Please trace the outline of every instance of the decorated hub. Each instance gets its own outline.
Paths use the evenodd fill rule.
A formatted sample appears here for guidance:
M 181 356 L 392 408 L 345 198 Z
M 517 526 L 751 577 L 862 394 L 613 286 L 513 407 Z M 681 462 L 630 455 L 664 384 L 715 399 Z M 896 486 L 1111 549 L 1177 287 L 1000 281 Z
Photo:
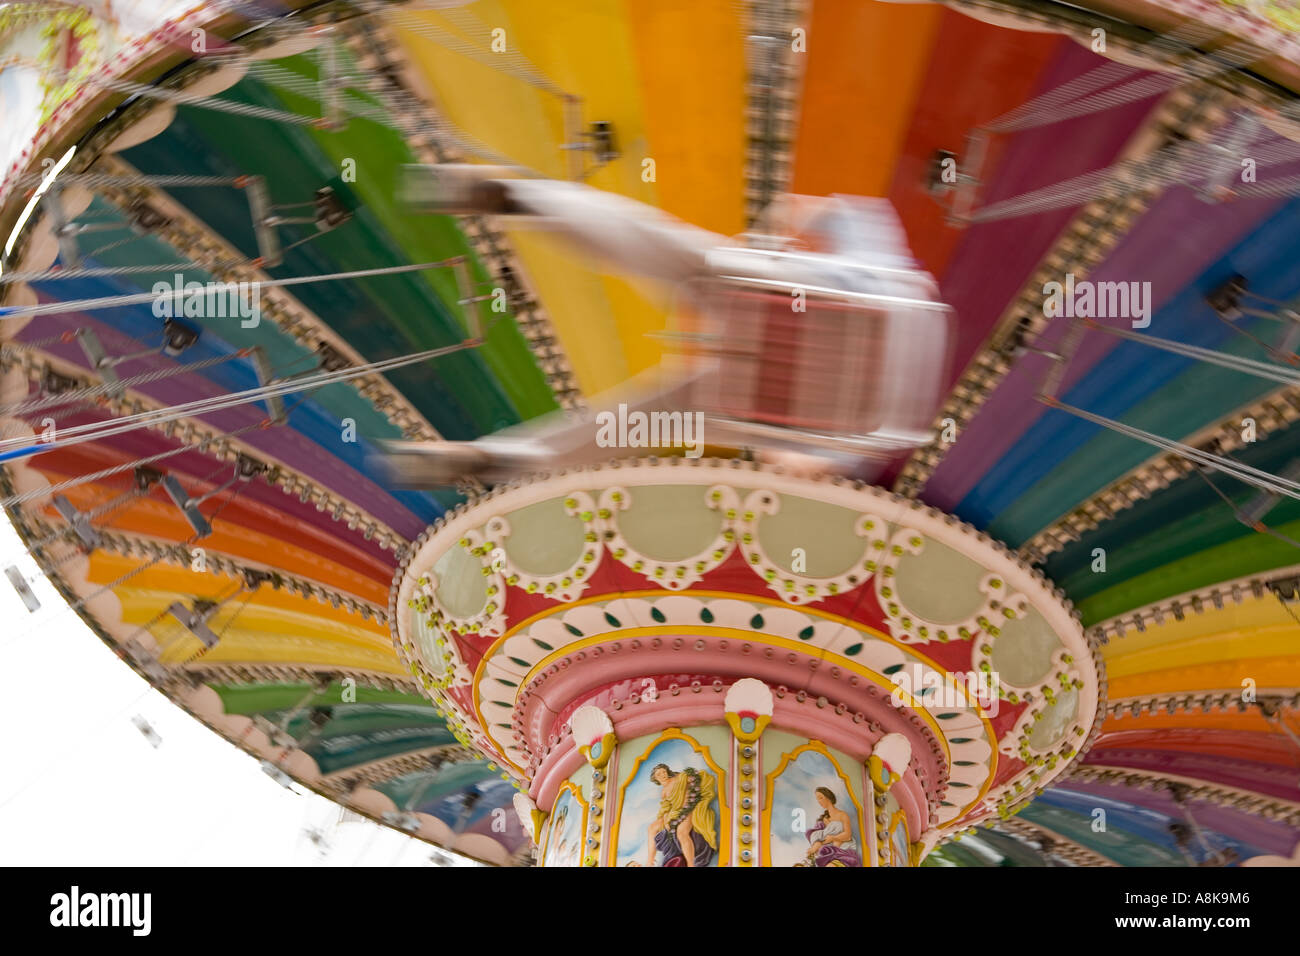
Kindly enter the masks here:
M 856 481 L 805 477 L 736 460 L 670 458 L 620 461 L 512 483 L 454 510 L 418 539 L 394 583 L 391 620 L 400 653 L 462 741 L 506 769 L 521 788 L 518 804 L 536 835 L 543 865 L 914 865 L 947 834 L 1013 810 L 1062 773 L 1094 735 L 1105 685 L 1093 647 L 1064 596 L 1020 558 L 951 516 Z
M 493 865 L 1229 865 L 1300 860 L 1300 472 L 1299 334 L 1300 49 L 1293 2 L 1222 0 L 743 0 L 410 0 L 94 0 L 17 3 L 0 5 L 0 499 L 26 547 L 0 562 L 11 596 L 33 612 L 13 640 L 39 640 L 51 603 L 42 576 L 121 661 L 267 770 L 438 847 Z M 1102 286 L 1131 290 L 1129 317 L 1051 300 Z M 654 437 L 632 419 L 655 410 L 682 414 Z

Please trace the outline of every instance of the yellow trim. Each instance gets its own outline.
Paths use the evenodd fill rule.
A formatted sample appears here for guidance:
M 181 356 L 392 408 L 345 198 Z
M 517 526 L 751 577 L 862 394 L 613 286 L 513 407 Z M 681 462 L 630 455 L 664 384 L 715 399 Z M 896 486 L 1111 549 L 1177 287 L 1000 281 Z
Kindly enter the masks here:
M 810 607 L 792 605 L 781 599 L 764 595 L 741 592 L 706 589 L 694 589 L 678 592 L 656 587 L 639 590 L 596 595 L 564 603 L 557 603 L 553 608 L 537 612 L 509 629 L 491 645 L 486 653 L 490 655 L 502 643 L 538 621 L 575 607 L 624 599 L 659 597 L 705 597 L 748 601 L 810 614 L 832 622 L 870 632 L 885 641 L 907 651 L 913 646 L 899 642 L 884 632 L 846 617 Z
M 538 672 L 550 666 L 555 661 L 576 651 L 602 643 L 641 637 L 681 636 L 684 628 L 680 625 L 655 625 L 647 627 L 626 628 L 610 633 L 580 639 L 548 654 L 520 680 L 520 687 L 527 686 Z M 791 639 L 756 631 L 744 631 L 732 628 L 701 624 L 689 627 L 692 635 L 746 640 L 755 644 L 793 650 L 807 649 L 807 645 Z M 896 685 L 882 674 L 840 655 L 826 651 L 821 659 L 834 662 L 870 680 L 883 688 L 895 689 Z M 903 690 L 905 701 L 919 713 L 935 733 L 947 758 L 951 759 L 946 740 L 937 722 L 920 702 Z M 481 726 L 486 726 L 475 694 L 475 710 Z M 997 739 L 987 718 L 982 718 L 991 740 Z
M 602 642 L 646 636 L 680 636 L 685 626 L 693 633 L 734 637 L 755 643 L 807 652 L 808 645 L 762 631 L 742 631 L 710 625 L 665 625 L 637 628 L 623 628 L 580 640 L 550 653 L 531 669 L 519 683 L 520 689 L 528 685 L 539 670 L 577 650 Z M 592 596 L 536 613 L 508 630 L 487 649 L 476 668 L 471 689 L 474 715 L 482 729 L 489 726 L 481 711 L 480 686 L 488 661 L 506 641 L 538 621 L 564 612 L 574 607 L 634 598 L 667 596 L 674 593 L 656 588 L 644 590 Z M 945 735 L 926 707 L 883 675 L 839 655 L 821 649 L 823 656 L 891 691 L 899 691 L 933 731 L 950 765 L 952 757 Z M 946 678 L 952 677 L 947 669 L 922 654 L 871 626 L 817 609 L 799 607 L 799 611 L 872 635 L 931 667 Z M 978 794 L 959 812 L 959 818 L 982 800 L 995 779 L 999 760 L 998 739 L 990 720 L 975 703 L 990 744 L 989 772 Z M 685 595 L 750 601 L 770 606 L 789 608 L 787 603 L 779 599 L 726 591 L 693 590 L 680 593 Z M 526 777 L 526 771 L 502 754 L 502 760 Z M 954 680 L 953 684 L 966 693 L 962 683 Z M 517 688 L 514 696 L 516 703 L 520 692 Z
M 536 846 L 539 841 L 539 837 L 545 825 L 548 815 L 543 811 L 539 809 L 534 809 L 530 811 L 530 819 L 532 830 L 533 841 Z
M 785 609 L 793 609 L 870 635 L 901 650 L 944 675 L 948 675 L 948 670 L 917 650 L 914 645 L 905 644 L 876 628 L 836 614 L 803 606 L 793 607 L 782 599 L 731 591 L 697 590 L 673 592 L 660 588 L 649 588 L 642 590 L 596 595 L 557 605 L 550 609 L 537 612 L 506 631 L 488 647 L 475 670 L 472 689 L 476 713 L 479 705 L 479 686 L 488 661 L 505 642 L 539 621 L 581 606 L 624 599 L 676 596 L 689 596 L 747 601 Z M 963 682 L 954 682 L 965 696 L 966 692 Z M 620 629 L 606 634 L 621 634 L 625 631 Z M 709 626 L 701 624 L 700 629 Z M 482 726 L 482 717 L 478 715 Z
M 1295 654 L 1297 626 L 1294 620 L 1282 622 L 1232 627 L 1210 634 L 1195 636 L 1190 634 L 1175 643 L 1146 641 L 1144 647 L 1136 641 L 1105 656 L 1108 678 L 1117 679 L 1139 676 L 1166 669 L 1171 666 L 1186 667 L 1217 664 L 1229 660 L 1245 662 L 1258 659 L 1284 657 Z
M 548 828 L 545 837 L 545 845 L 541 851 L 540 864 L 543 868 L 548 865 L 547 856 L 553 831 L 554 810 L 565 792 L 572 792 L 582 810 L 579 851 L 578 858 L 580 867 L 586 854 L 586 846 L 589 803 L 582 797 L 581 788 L 569 780 L 565 780 L 560 786 L 552 803 L 552 810 L 548 820 Z
M 883 794 L 888 792 L 901 778 L 901 774 L 885 771 L 883 760 L 873 753 L 869 756 L 866 764 L 871 781 L 876 792 Z
M 771 720 L 770 715 L 759 715 L 755 717 L 755 728 L 752 732 L 747 734 L 742 731 L 740 722 L 741 718 L 739 714 L 727 711 L 724 716 L 735 737 L 742 743 L 751 744 L 759 739 Z
M 863 807 L 853 794 L 851 783 L 840 764 L 821 741 L 810 740 L 791 751 L 784 753 L 781 761 L 773 772 L 769 774 L 765 783 L 764 804 L 760 819 L 760 827 L 764 835 L 761 857 L 761 865 L 771 867 L 771 824 L 772 800 L 776 781 L 786 769 L 789 764 L 797 760 L 799 754 L 808 751 L 819 753 L 827 758 L 844 784 L 846 793 L 857 811 L 859 827 L 858 839 L 859 851 L 864 867 L 868 865 L 866 861 L 866 844 Z
M 1247 633 L 1289 626 L 1294 634 L 1295 622 L 1287 614 L 1283 605 L 1270 595 L 1267 601 L 1254 598 L 1246 593 L 1241 604 L 1227 603 L 1221 610 L 1209 605 L 1200 613 L 1186 616 L 1180 621 L 1168 616 L 1160 626 L 1148 626 L 1145 631 L 1127 630 L 1123 638 L 1114 638 L 1101 648 L 1101 655 L 1107 663 L 1108 670 L 1121 665 L 1122 658 L 1161 647 L 1173 658 L 1181 661 L 1181 647 L 1187 642 L 1224 637 L 1243 632 Z
M 911 853 L 910 833 L 908 831 L 905 811 L 900 808 L 891 815 L 886 833 L 887 842 L 889 847 L 890 867 L 896 866 L 897 854 L 893 839 L 892 839 L 896 823 L 901 819 L 904 835 L 909 847 L 909 857 Z
M 726 772 L 712 759 L 708 748 L 676 727 L 666 729 L 641 753 L 632 766 L 624 782 L 618 788 L 617 816 L 612 823 L 609 839 L 610 850 L 607 858 L 612 866 L 617 866 L 619 841 L 618 837 L 627 788 L 635 778 L 641 766 L 659 745 L 669 740 L 683 740 L 702 758 L 714 773 L 717 780 L 716 797 L 719 807 L 718 840 L 718 867 L 730 866 L 731 811 L 728 799 Z
M 618 742 L 616 735 L 612 732 L 604 734 L 596 746 L 600 746 L 600 754 L 594 758 L 591 753 L 592 747 L 584 745 L 578 748 L 580 752 L 592 767 L 599 770 L 604 768 L 608 763 Z
M 642 590 L 596 595 L 557 605 L 550 609 L 537 612 L 506 631 L 488 647 L 476 668 L 473 680 L 473 694 L 477 711 L 481 678 L 489 660 L 505 642 L 539 621 L 581 606 L 626 599 L 674 596 L 690 596 L 749 601 L 772 607 L 791 609 L 791 605 L 781 599 L 730 591 L 700 590 L 673 592 L 660 588 L 651 588 Z M 901 650 L 946 675 L 947 669 L 915 650 L 914 646 L 903 643 L 876 628 L 842 616 L 816 609 L 800 606 L 794 609 L 840 625 L 864 632 Z M 619 629 L 606 634 L 622 634 L 625 630 Z M 700 629 L 709 626 L 701 624 Z

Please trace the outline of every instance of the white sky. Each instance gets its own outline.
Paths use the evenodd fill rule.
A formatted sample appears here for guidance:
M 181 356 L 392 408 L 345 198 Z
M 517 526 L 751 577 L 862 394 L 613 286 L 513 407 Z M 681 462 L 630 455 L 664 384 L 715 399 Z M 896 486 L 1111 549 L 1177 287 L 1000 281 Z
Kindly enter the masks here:
M 41 574 L 7 520 L 0 521 L 0 769 L 0 865 L 101 866 L 241 866 L 258 865 L 349 866 L 430 866 L 434 848 L 364 819 L 341 823 L 339 806 L 302 788 L 284 789 L 261 770 L 259 763 L 180 710 L 122 663 L 82 622 Z M 13 563 L 25 572 L 43 607 L 30 614 L 2 571 Z M 156 750 L 131 720 L 141 714 L 163 739 Z M 307 829 L 324 830 L 330 850 L 323 854 L 306 836 Z

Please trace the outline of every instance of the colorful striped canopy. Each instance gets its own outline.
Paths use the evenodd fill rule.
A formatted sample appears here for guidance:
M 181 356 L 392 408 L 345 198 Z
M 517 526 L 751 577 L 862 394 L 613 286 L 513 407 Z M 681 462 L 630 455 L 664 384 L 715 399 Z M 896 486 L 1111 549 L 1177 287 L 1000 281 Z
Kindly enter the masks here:
M 958 316 L 951 392 L 929 445 L 891 462 L 875 481 L 965 520 L 1042 566 L 1106 647 L 1108 712 L 1100 737 L 1071 773 L 1013 818 L 931 854 L 931 865 L 1189 865 L 1294 855 L 1300 835 L 1300 501 L 1282 495 L 1251 522 L 1258 489 L 1035 399 L 1050 359 L 1022 347 L 1070 352 L 1059 402 L 1278 475 L 1300 460 L 1300 388 L 1113 336 L 1043 312 L 1047 281 L 1150 283 L 1150 336 L 1245 358 L 1297 362 L 1281 305 L 1299 296 L 1300 53 L 1283 10 L 1183 0 L 1067 5 L 1037 0 L 935 3 L 647 0 L 483 0 L 418 4 L 215 4 L 165 12 L 135 41 L 107 9 L 70 19 L 13 3 L 0 12 L 0 52 L 34 35 L 51 38 L 32 77 L 62 54 L 82 71 L 77 91 L 41 86 L 42 120 L 6 177 L 0 234 L 15 236 L 4 260 L 4 436 L 67 429 L 257 387 L 259 360 L 277 378 L 449 348 L 441 357 L 288 395 L 283 422 L 260 400 L 48 451 L 5 465 L 5 504 L 32 552 L 100 637 L 213 729 L 327 796 L 490 863 L 528 863 L 531 846 L 510 809 L 511 779 L 458 741 L 393 651 L 387 605 L 398 553 L 469 489 L 395 490 L 376 463 L 377 441 L 402 437 L 472 439 L 582 401 L 659 363 L 673 302 L 661 289 L 600 270 L 554 238 L 480 217 L 412 216 L 396 200 L 403 164 L 502 160 L 625 195 L 717 233 L 742 234 L 774 194 L 887 196 L 899 213 L 914 254 Z M 163 322 L 152 302 L 26 315 L 22 307 L 148 292 L 183 282 L 260 282 L 260 320 L 190 315 L 199 340 L 176 356 L 157 350 L 113 367 L 122 387 L 110 390 L 82 347 L 87 329 L 111 357 L 159 347 Z M 281 216 L 310 219 L 318 188 L 328 187 L 352 216 L 329 232 L 308 221 L 277 226 L 284 258 L 270 265 L 251 223 L 248 177 L 261 177 Z M 78 224 L 76 263 L 55 240 L 47 201 L 24 216 L 44 167 L 74 148 L 59 201 Z M 144 462 L 180 481 L 213 530 L 200 539 L 160 482 L 138 490 L 134 466 Z M 1223 319 L 1208 297 L 1239 275 L 1267 314 Z M 597 121 L 611 124 L 617 156 L 604 164 L 574 146 Z M 210 649 L 167 609 L 212 601 Z M 1226 191 L 1195 178 L 1213 167 L 1213 144 L 1235 144 Z M 54 492 L 94 525 L 94 548 L 67 534 Z M 1163 177 L 1148 158 L 1190 142 L 1199 159 Z M 320 79 L 331 68 L 347 77 L 335 129 Z M 1118 186 L 1079 177 L 1127 163 L 1131 182 Z M 451 265 L 383 274 L 377 269 L 463 260 L 470 296 Z M 362 276 L 276 287 L 271 280 L 355 272 Z M 976 183 L 935 177 L 944 155 Z M 967 222 L 954 214 L 967 189 L 978 200 Z M 258 473 L 225 487 L 243 456 Z M 21 79 L 0 88 L 12 104 Z

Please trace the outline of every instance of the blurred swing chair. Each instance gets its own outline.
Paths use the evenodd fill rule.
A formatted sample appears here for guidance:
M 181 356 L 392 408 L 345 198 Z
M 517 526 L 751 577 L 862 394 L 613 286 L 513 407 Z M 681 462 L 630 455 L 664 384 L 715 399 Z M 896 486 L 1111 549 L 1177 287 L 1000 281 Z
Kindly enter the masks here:
M 402 199 L 414 211 L 431 214 L 488 214 L 557 232 L 581 252 L 623 273 L 636 274 L 673 286 L 682 307 L 681 328 L 662 335 L 678 354 L 620 388 L 591 399 L 588 413 L 558 412 L 471 442 L 384 442 L 385 461 L 396 484 L 409 487 L 445 485 L 471 478 L 496 483 L 532 473 L 608 459 L 612 452 L 597 444 L 596 412 L 623 406 L 630 411 L 702 414 L 708 445 L 743 450 L 764 461 L 812 464 L 823 470 L 850 472 L 866 459 L 887 459 L 932 439 L 932 424 L 945 395 L 952 337 L 952 310 L 939 300 L 936 282 L 912 261 L 898 216 L 886 199 L 786 196 L 770 204 L 758 231 L 733 239 L 686 224 L 640 202 L 572 182 L 517 178 L 510 168 L 466 165 L 407 166 Z

